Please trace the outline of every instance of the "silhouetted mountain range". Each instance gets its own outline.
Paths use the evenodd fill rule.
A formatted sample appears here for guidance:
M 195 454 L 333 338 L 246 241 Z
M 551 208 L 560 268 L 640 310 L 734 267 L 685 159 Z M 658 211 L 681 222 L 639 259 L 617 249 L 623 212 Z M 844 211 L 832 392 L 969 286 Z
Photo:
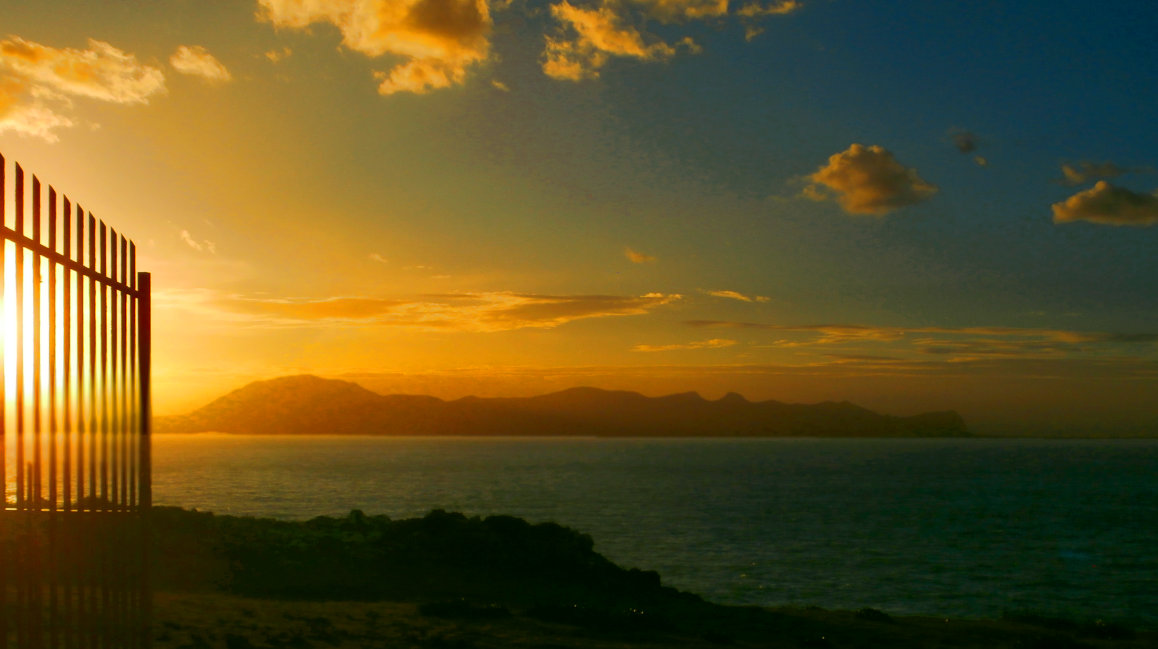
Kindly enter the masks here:
M 187 415 L 155 418 L 156 432 L 217 432 L 254 434 L 466 435 L 471 436 L 709 436 L 754 437 L 803 436 L 844 437 L 957 437 L 969 435 L 961 415 L 950 410 L 905 417 L 882 415 L 847 402 L 806 405 L 773 401 L 751 402 L 733 392 L 714 402 L 692 392 L 652 398 L 633 392 L 580 387 L 529 398 L 489 398 L 469 397 L 448 401 L 429 396 L 376 394 L 352 382 L 302 375 L 255 382 L 232 392 Z

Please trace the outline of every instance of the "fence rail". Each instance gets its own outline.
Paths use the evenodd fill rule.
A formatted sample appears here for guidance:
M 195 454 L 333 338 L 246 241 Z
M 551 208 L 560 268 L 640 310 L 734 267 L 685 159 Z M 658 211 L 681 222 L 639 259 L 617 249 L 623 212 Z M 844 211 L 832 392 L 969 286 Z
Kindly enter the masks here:
M 2 308 L 0 316 L 0 480 L 4 502 L 0 510 L 0 649 L 14 642 L 17 647 L 145 647 L 149 645 L 148 538 L 145 514 L 151 505 L 150 446 L 150 276 L 136 269 L 136 245 L 73 201 L 0 155 L 0 261 Z

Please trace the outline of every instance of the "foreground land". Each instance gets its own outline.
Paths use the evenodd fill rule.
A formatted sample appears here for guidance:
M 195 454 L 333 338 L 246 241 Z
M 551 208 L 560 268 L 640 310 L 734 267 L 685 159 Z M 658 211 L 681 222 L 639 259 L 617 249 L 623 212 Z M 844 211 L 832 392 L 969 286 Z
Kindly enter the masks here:
M 395 647 L 480 649 L 506 647 L 572 648 L 745 647 L 921 648 L 928 647 L 1055 649 L 1158 647 L 1158 633 L 1136 631 L 1092 619 L 1080 622 L 1020 615 L 993 622 L 893 616 L 870 608 L 854 612 L 721 606 L 664 586 L 654 572 L 622 569 L 593 551 L 590 537 L 552 523 L 532 525 L 518 518 L 497 515 L 483 519 L 436 511 L 423 518 L 396 521 L 355 511 L 345 518 L 319 518 L 299 523 L 217 515 L 160 507 L 155 516 L 156 648 Z
M 734 609 L 721 618 L 649 620 L 646 613 L 557 612 L 553 618 L 540 612 L 454 600 L 439 602 L 324 602 L 259 599 L 204 593 L 161 593 L 156 596 L 155 645 L 156 649 L 199 648 L 241 649 L 275 647 L 300 648 L 419 648 L 498 649 L 503 648 L 600 649 L 719 648 L 820 648 L 1101 649 L 1136 649 L 1158 647 L 1158 635 L 1111 626 L 1032 617 L 994 621 L 954 620 L 925 617 L 894 618 L 878 611 L 836 612 L 813 609 Z

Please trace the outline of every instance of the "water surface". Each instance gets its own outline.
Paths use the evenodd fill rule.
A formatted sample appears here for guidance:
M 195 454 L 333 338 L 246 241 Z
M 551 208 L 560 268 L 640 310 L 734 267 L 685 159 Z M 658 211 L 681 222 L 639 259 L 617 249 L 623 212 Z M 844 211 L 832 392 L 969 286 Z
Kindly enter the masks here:
M 512 514 L 536 522 L 555 521 L 592 535 L 597 550 L 621 565 L 659 571 L 666 583 L 723 603 L 769 605 L 790 603 L 849 609 L 870 606 L 893 612 L 994 618 L 1007 610 L 1103 618 L 1158 627 L 1158 561 L 1152 548 L 1158 525 L 1158 440 L 953 440 L 428 438 L 241 436 L 162 436 L 155 438 L 154 501 L 217 512 L 294 519 L 346 514 L 353 508 L 397 518 L 420 516 L 437 507 L 471 515 Z

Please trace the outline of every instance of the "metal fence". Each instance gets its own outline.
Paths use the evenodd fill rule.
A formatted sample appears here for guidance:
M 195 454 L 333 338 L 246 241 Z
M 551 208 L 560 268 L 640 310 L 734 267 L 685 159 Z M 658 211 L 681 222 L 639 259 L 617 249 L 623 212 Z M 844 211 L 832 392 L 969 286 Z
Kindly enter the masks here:
M 150 506 L 150 276 L 136 271 L 136 245 L 63 195 L 0 155 L 0 213 L 4 214 L 0 252 L 2 313 L 0 324 L 0 482 L 5 488 L 0 514 L 0 648 L 144 648 L 150 645 L 147 512 Z

